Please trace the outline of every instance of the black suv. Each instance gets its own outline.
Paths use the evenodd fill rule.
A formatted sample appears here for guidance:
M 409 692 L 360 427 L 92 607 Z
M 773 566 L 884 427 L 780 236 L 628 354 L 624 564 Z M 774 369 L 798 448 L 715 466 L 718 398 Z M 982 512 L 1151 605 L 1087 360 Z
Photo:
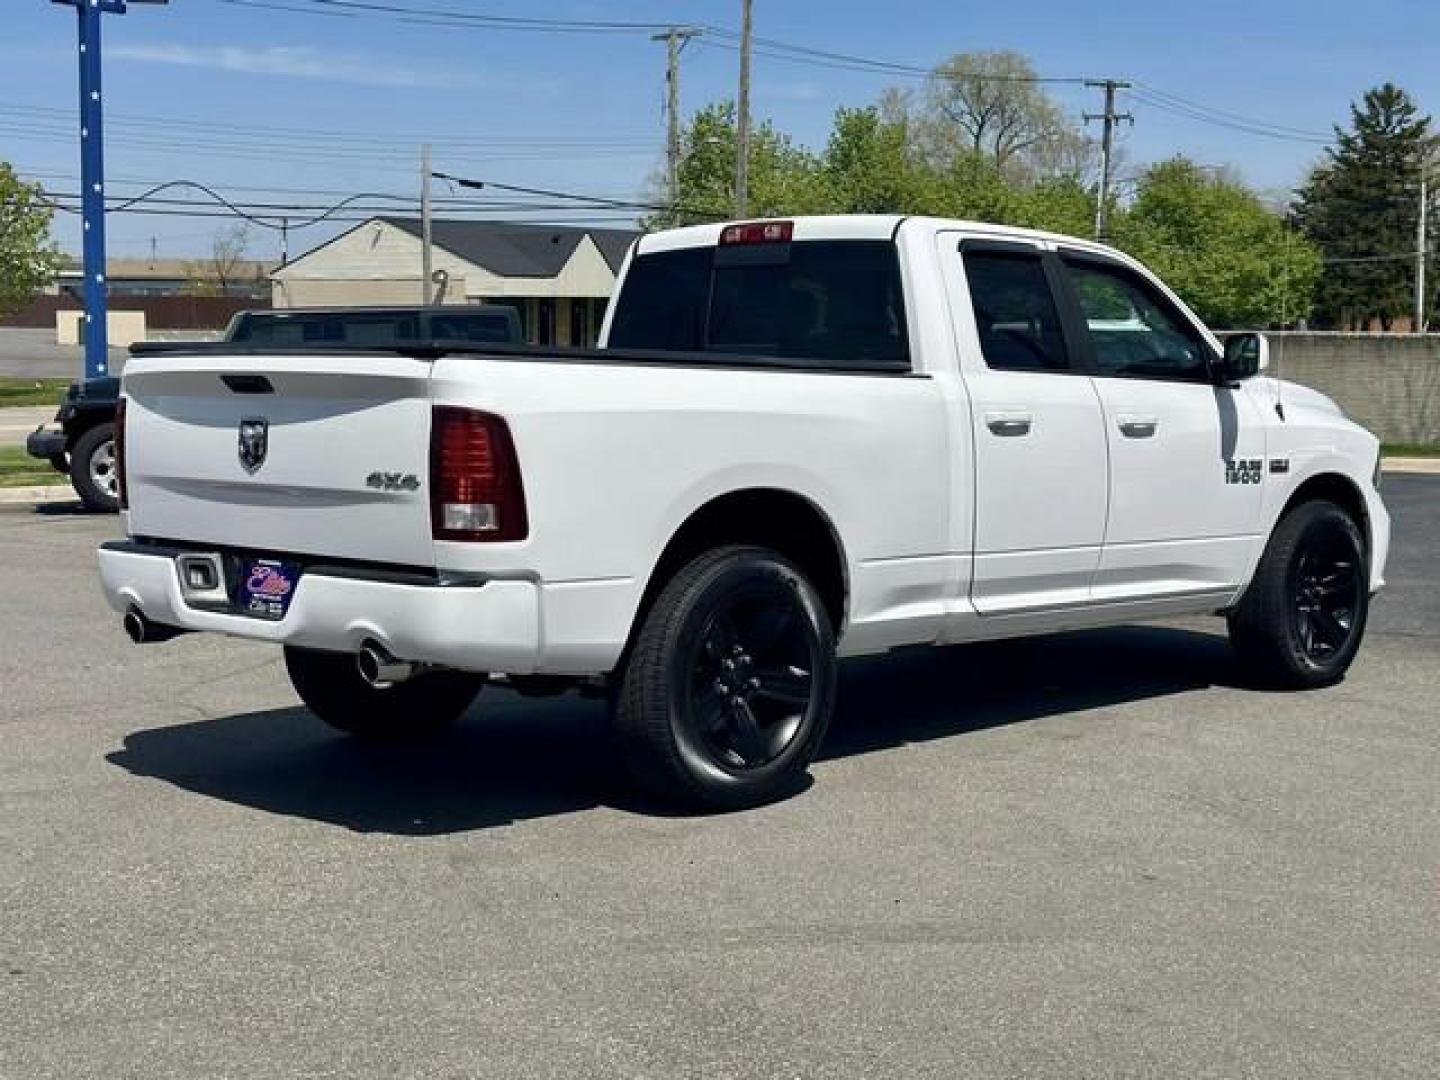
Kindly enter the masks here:
M 361 348 L 451 342 L 508 345 L 524 343 L 517 310 L 500 304 L 470 306 L 300 309 L 277 309 L 239 312 L 229 323 L 223 340 L 265 351 L 342 347 Z M 49 460 L 59 472 L 67 474 L 85 507 L 105 513 L 118 510 L 118 479 L 115 469 L 114 420 L 120 389 L 120 378 L 105 377 L 73 383 L 52 424 L 36 430 L 27 439 L 27 452 L 34 457 Z

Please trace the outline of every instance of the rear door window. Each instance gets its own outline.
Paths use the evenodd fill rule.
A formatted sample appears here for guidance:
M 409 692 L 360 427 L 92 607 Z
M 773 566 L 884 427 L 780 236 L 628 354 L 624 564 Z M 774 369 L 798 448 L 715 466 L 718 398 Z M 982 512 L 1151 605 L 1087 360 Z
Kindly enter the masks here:
M 997 251 L 981 249 L 964 251 L 964 267 L 982 352 L 986 365 L 993 370 L 1042 372 L 1067 371 L 1070 366 L 1062 324 L 1040 253 Z
M 789 359 L 835 369 L 909 369 L 909 348 L 898 254 L 890 241 L 799 241 L 790 243 L 694 248 L 636 256 L 632 262 L 616 305 L 608 346 L 618 349 L 661 349 Z

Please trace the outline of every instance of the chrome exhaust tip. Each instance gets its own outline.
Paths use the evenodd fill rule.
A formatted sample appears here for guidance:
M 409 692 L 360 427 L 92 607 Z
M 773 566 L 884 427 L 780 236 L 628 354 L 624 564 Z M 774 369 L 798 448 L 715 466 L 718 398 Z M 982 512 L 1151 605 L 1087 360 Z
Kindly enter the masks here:
M 121 622 L 125 633 L 133 643 L 138 645 L 159 643 L 171 640 L 175 637 L 187 632 L 182 628 L 152 622 L 137 608 L 133 606 L 126 611 Z
M 371 686 L 383 686 L 402 683 L 408 680 L 416 673 L 420 666 L 414 663 L 397 659 L 382 646 L 374 642 L 367 641 L 362 646 L 357 656 L 357 667 L 363 679 Z

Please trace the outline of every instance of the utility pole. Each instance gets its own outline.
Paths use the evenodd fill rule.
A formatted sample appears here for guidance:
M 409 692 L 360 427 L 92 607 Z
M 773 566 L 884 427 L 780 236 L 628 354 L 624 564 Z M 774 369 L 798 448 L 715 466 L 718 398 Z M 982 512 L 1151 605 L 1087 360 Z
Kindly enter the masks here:
M 108 348 L 104 176 L 101 25 L 103 14 L 125 14 L 126 0 L 52 0 L 77 10 L 82 204 L 82 257 L 84 280 L 84 348 L 86 380 L 108 374 Z M 131 0 L 131 2 L 164 3 L 168 0 Z
M 742 31 L 740 55 L 739 94 L 737 112 L 737 148 L 735 194 L 737 219 L 748 215 L 748 178 L 751 134 L 750 97 L 752 43 L 752 0 L 742 0 Z
M 289 245 L 288 244 L 288 236 L 289 226 L 288 217 L 282 217 L 280 229 L 281 235 L 281 259 L 280 263 L 281 267 L 287 266 L 289 261 L 288 256 Z
M 690 39 L 701 34 L 698 29 L 683 27 L 671 27 L 665 32 L 652 35 L 652 41 L 665 41 L 667 48 L 667 177 L 669 198 L 672 208 L 678 205 L 680 198 L 679 171 L 681 153 L 680 112 L 680 54 Z
M 431 302 L 432 252 L 431 157 L 431 146 L 427 143 L 421 147 L 421 207 L 422 229 L 422 271 L 421 294 L 422 304 L 428 306 Z
M 1087 87 L 1103 88 L 1105 93 L 1104 113 L 1083 115 L 1084 122 L 1099 121 L 1103 122 L 1102 147 L 1102 167 L 1095 221 L 1096 240 L 1106 241 L 1109 234 L 1109 203 L 1111 184 L 1114 132 L 1116 124 L 1122 120 L 1134 124 L 1133 116 L 1127 113 L 1121 114 L 1116 112 L 1116 94 L 1118 90 L 1130 88 L 1130 82 L 1109 79 L 1087 81 Z
M 1413 331 L 1418 334 L 1426 333 L 1426 284 L 1428 183 L 1427 178 L 1423 172 L 1420 178 L 1419 205 L 1417 231 L 1415 299 Z

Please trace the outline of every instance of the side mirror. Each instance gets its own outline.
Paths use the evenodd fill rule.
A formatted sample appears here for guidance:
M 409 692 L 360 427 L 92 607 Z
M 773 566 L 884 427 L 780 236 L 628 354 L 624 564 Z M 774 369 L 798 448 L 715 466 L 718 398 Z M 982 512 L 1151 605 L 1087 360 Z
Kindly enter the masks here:
M 1227 337 L 1224 347 L 1224 355 L 1219 373 L 1225 382 L 1237 382 L 1253 377 L 1269 367 L 1269 343 L 1267 338 L 1257 333 L 1242 333 Z

